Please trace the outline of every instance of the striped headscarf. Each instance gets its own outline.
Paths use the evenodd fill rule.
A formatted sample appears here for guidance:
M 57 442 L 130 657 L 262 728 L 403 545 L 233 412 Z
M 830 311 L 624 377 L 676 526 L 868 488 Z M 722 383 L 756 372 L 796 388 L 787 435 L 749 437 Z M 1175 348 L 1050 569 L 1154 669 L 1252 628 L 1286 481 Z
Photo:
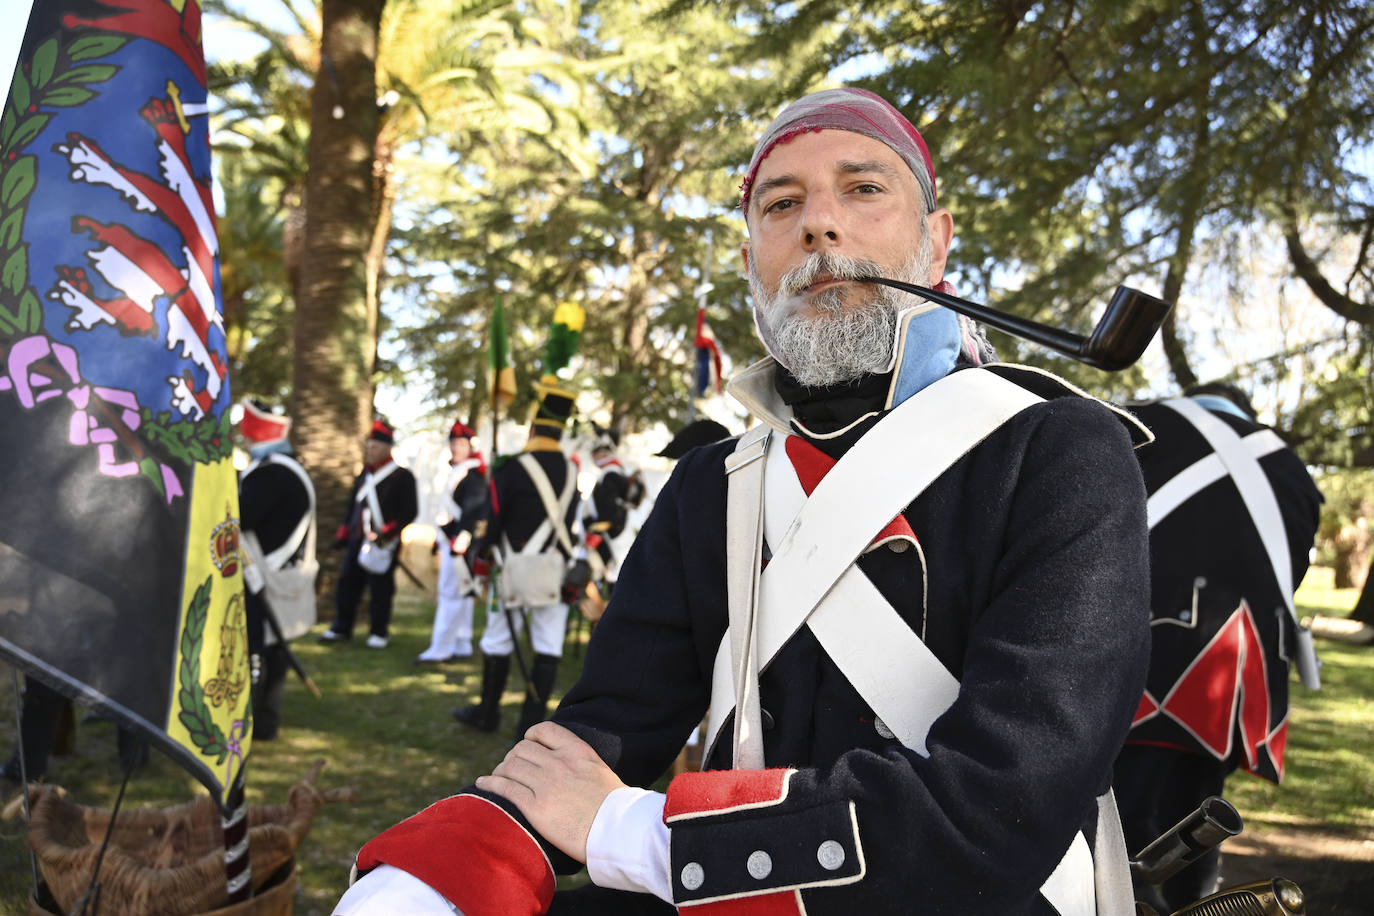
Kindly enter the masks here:
M 925 142 L 913 125 L 895 107 L 874 93 L 856 88 L 839 88 L 812 93 L 791 104 L 778 115 L 763 134 L 754 151 L 745 180 L 741 186 L 741 209 L 747 211 L 753 185 L 760 165 L 776 146 L 806 132 L 832 129 L 857 133 L 882 142 L 895 151 L 910 167 L 921 189 L 927 211 L 935 211 L 937 202 L 936 185 L 932 162 Z

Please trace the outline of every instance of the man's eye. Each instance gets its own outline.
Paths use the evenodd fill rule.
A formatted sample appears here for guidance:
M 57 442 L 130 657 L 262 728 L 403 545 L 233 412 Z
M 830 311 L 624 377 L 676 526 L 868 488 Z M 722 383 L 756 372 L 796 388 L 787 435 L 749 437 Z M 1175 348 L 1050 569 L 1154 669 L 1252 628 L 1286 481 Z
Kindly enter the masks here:
M 881 193 L 882 189 L 880 186 L 870 183 L 864 183 L 856 186 L 855 190 L 863 194 L 872 194 Z
M 775 201 L 767 205 L 764 209 L 764 213 L 773 213 L 782 211 L 790 208 L 794 203 L 793 199 L 784 198 Z

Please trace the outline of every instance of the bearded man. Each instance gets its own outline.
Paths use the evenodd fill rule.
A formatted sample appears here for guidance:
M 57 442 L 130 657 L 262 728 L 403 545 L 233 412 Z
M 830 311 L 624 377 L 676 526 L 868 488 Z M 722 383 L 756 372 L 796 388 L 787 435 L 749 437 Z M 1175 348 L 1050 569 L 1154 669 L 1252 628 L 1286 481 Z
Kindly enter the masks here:
M 730 390 L 762 423 L 741 437 L 692 450 L 679 461 L 622 568 L 617 589 L 588 649 L 583 674 L 550 721 L 533 727 L 493 773 L 378 836 L 360 851 L 356 869 L 371 872 L 346 894 L 335 912 L 536 913 L 863 914 L 1131 914 L 1126 858 L 1108 789 L 1113 759 L 1125 736 L 1145 675 L 1149 617 L 1145 493 L 1131 443 L 1149 436 L 1128 417 L 1039 371 L 994 363 L 978 329 L 949 311 L 861 280 L 876 275 L 940 286 L 954 229 L 951 214 L 940 207 L 926 144 L 904 115 L 873 93 L 841 88 L 810 95 L 785 108 L 757 144 L 742 191 L 749 237 L 742 249 L 768 358 L 736 376 Z M 677 775 L 662 794 L 651 789 L 710 706 L 704 770 Z M 555 894 L 554 872 L 586 863 L 591 884 Z

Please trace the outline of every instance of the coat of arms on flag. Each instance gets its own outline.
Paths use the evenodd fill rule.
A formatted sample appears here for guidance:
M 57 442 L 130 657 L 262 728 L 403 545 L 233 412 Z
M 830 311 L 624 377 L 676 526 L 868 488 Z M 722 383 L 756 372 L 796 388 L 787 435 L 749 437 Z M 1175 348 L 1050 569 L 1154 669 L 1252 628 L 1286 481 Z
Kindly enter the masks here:
M 248 750 L 248 677 L 224 334 L 218 302 L 218 255 L 211 191 L 206 79 L 197 0 L 71 0 L 33 4 L 0 125 L 0 420 L 6 432 L 0 470 L 0 654 L 70 696 L 106 711 L 180 760 L 217 796 L 232 781 Z

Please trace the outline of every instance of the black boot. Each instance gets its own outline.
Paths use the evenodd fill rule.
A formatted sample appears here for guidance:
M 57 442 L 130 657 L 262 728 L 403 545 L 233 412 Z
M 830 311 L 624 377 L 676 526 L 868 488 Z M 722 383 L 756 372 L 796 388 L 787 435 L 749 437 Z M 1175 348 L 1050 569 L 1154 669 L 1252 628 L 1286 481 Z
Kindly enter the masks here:
M 560 660 L 559 656 L 540 654 L 535 654 L 530 678 L 534 696 L 528 688 L 515 734 L 517 740 L 523 738 L 525 731 L 546 717 L 547 705 L 555 681 Z
M 481 695 L 479 702 L 468 706 L 455 708 L 452 712 L 454 719 L 461 723 L 485 732 L 494 732 L 499 726 L 501 697 L 509 674 L 510 662 L 510 655 L 484 655 Z

